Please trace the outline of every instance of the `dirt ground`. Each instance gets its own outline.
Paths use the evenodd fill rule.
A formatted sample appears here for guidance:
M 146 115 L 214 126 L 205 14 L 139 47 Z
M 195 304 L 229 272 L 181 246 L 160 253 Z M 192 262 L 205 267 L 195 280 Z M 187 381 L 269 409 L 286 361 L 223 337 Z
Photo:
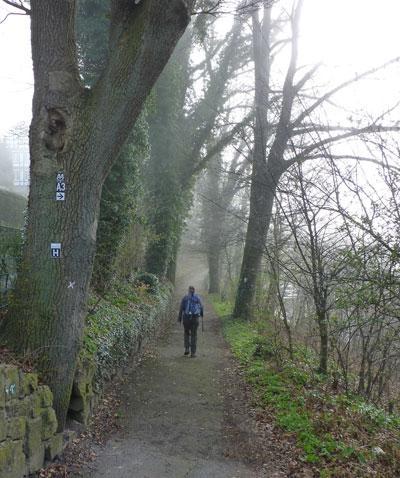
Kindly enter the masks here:
M 158 345 L 157 350 L 138 367 L 126 376 L 118 397 L 121 403 L 119 414 L 122 427 L 103 447 L 98 447 L 95 451 L 97 458 L 91 465 L 93 469 L 78 475 L 90 478 L 257 478 L 267 477 L 274 478 L 308 476 L 294 472 L 297 466 L 290 440 L 282 440 L 268 421 L 267 417 L 252 407 L 249 390 L 241 376 L 221 333 L 220 323 L 210 307 L 206 305 L 204 331 L 199 330 L 197 357 L 192 359 L 183 355 L 183 328 L 177 323 L 173 326 L 168 337 Z
M 122 430 L 110 440 L 103 449 L 97 451 L 95 470 L 84 475 L 88 477 L 131 478 L 186 477 L 191 478 L 212 477 L 247 478 L 269 476 L 250 464 L 236 453 L 229 453 L 230 432 L 226 430 L 225 399 L 224 387 L 226 383 L 226 375 L 230 365 L 226 347 L 221 336 L 215 315 L 207 308 L 204 334 L 199 330 L 198 350 L 197 357 L 192 359 L 183 355 L 183 329 L 178 323 L 173 327 L 169 336 L 158 348 L 154 357 L 150 358 L 127 378 L 120 395 Z
M 94 439 L 85 455 L 78 448 L 72 454 L 72 461 L 82 455 L 88 466 L 80 467 L 79 477 L 96 478 L 256 478 L 310 477 L 300 471 L 295 448 L 289 437 L 284 437 L 272 424 L 272 419 L 263 411 L 253 408 L 250 391 L 222 336 L 220 321 L 206 302 L 205 307 L 204 332 L 199 328 L 197 357 L 193 359 L 183 355 L 183 327 L 174 322 L 167 337 L 161 341 L 140 365 L 125 375 L 122 381 L 116 383 L 113 392 L 113 401 L 120 404 L 118 413 L 120 417 L 118 429 L 103 446 L 96 445 Z M 186 291 L 188 277 L 197 285 L 204 283 L 204 272 L 197 261 L 185 259 L 181 268 L 177 292 L 179 297 Z M 114 408 L 110 407 L 109 415 L 114 413 Z M 196 278 L 192 272 L 199 271 Z

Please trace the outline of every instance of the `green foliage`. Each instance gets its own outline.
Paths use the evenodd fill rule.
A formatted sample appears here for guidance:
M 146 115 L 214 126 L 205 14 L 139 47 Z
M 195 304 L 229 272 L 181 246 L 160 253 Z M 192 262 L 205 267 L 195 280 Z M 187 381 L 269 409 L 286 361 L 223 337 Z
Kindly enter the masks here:
M 141 167 L 148 155 L 148 129 L 146 121 L 142 115 L 134 128 L 131 139 L 124 147 L 105 182 L 101 198 L 99 223 L 97 235 L 97 246 L 92 283 L 99 293 L 103 293 L 115 273 L 115 261 L 122 242 L 132 222 L 140 220 L 139 199 L 142 194 L 142 184 L 140 176 Z
M 377 429 L 386 428 L 396 429 L 400 429 L 400 416 L 386 413 L 385 411 L 378 407 L 370 403 L 367 403 L 361 400 L 357 401 L 355 399 L 355 403 L 353 403 L 353 410 L 357 412 L 368 419 L 369 422 L 374 425 Z
M 265 322 L 251 323 L 224 317 L 223 326 L 225 336 L 231 347 L 234 354 L 242 365 L 247 381 L 252 385 L 255 401 L 260 405 L 273 411 L 277 425 L 284 431 L 295 434 L 297 445 L 302 451 L 302 460 L 323 467 L 320 476 L 331 477 L 342 476 L 343 470 L 350 468 L 357 471 L 353 476 L 366 476 L 364 466 L 371 466 L 378 463 L 377 455 L 372 451 L 377 444 L 385 449 L 385 466 L 389 466 L 388 474 L 398 469 L 396 458 L 399 452 L 393 451 L 400 445 L 400 417 L 396 415 L 389 415 L 379 408 L 367 403 L 360 397 L 328 392 L 331 378 L 320 376 L 314 372 L 318 359 L 314 352 L 303 346 L 294 350 L 295 359 L 293 363 L 282 355 L 282 349 L 268 333 L 268 326 Z M 212 296 L 213 303 L 219 314 L 228 306 Z M 390 474 L 381 476 L 396 476 Z
M 231 315 L 233 311 L 233 302 L 227 301 L 222 300 L 220 296 L 217 294 L 210 294 L 209 297 L 211 300 L 214 308 L 218 316 L 222 317 Z
M 83 345 L 80 355 L 80 362 L 87 361 L 98 364 L 96 382 L 100 383 L 109 376 L 112 370 L 129 360 L 133 344 L 137 344 L 149 337 L 157 323 L 157 318 L 168 302 L 172 289 L 168 286 L 158 286 L 154 293 L 148 294 L 147 290 L 140 287 L 136 287 L 128 282 L 116 282 L 107 292 L 104 297 L 100 298 L 94 294 L 90 299 L 89 308 L 91 312 L 87 315 L 83 341 Z
M 154 89 L 154 108 L 149 117 L 150 157 L 145 169 L 146 203 L 146 215 L 149 232 L 149 244 L 146 254 L 146 270 L 156 274 L 161 277 L 165 276 L 170 262 L 174 260 L 184 225 L 184 220 L 191 206 L 194 178 L 191 169 L 192 161 L 196 159 L 187 156 L 193 145 L 189 141 L 192 122 L 185 115 L 184 106 L 188 83 L 189 55 L 191 44 L 190 34 L 186 34 L 181 41 L 162 74 L 158 80 Z
M 23 239 L 22 233 L 20 230 L 7 227 L 0 227 L 0 260 L 4 260 L 6 262 L 10 259 L 15 259 L 20 256 Z
M 15 280 L 22 249 L 23 238 L 20 230 L 0 226 L 0 306 L 6 306 L 9 300 L 9 290 L 12 286 Z
M 153 274 L 145 272 L 144 272 L 137 274 L 135 277 L 134 283 L 136 287 L 140 287 L 144 284 L 150 293 L 156 294 L 158 290 L 159 286 L 159 280 L 157 276 Z
M 109 2 L 105 0 L 79 0 L 76 18 L 77 41 L 81 72 L 84 78 L 85 83 L 89 86 L 93 86 L 95 82 L 104 68 L 107 60 L 108 44 L 109 12 Z

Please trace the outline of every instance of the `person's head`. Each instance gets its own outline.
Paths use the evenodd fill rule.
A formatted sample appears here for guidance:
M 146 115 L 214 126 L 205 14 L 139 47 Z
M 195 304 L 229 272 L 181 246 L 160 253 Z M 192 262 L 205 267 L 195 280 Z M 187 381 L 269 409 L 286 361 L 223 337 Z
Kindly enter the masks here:
M 195 289 L 194 286 L 189 286 L 188 291 L 190 295 L 193 295 L 195 293 Z

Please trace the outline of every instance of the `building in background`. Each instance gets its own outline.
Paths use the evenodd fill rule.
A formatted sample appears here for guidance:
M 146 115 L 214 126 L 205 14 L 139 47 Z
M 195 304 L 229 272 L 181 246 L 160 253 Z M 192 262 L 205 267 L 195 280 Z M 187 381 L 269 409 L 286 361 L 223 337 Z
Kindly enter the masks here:
M 29 176 L 29 167 L 30 163 L 29 148 L 28 129 L 23 123 L 11 131 L 4 139 L 5 144 L 12 163 L 13 173 L 13 190 L 20 194 L 27 195 L 29 188 L 30 181 Z

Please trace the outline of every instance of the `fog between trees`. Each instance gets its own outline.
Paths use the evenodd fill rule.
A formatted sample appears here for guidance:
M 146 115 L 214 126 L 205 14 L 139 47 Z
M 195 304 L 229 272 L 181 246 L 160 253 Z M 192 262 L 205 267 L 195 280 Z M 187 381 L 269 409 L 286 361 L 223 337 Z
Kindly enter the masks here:
M 64 423 L 76 357 L 79 350 L 90 287 L 104 294 L 112 281 L 130 278 L 139 268 L 158 275 L 161 279 L 174 281 L 180 247 L 188 254 L 202 255 L 209 271 L 208 290 L 234 304 L 233 317 L 248 321 L 265 321 L 285 357 L 293 358 L 297 349 L 306 347 L 317 356 L 317 374 L 333 374 L 338 386 L 394 410 L 398 403 L 399 327 L 399 259 L 398 240 L 399 227 L 397 98 L 384 112 L 369 111 L 367 97 L 363 108 L 342 102 L 342 93 L 377 75 L 398 75 L 397 58 L 329 83 L 326 66 L 301 63 L 301 18 L 303 2 L 193 2 L 149 0 L 138 5 L 101 0 L 79 1 L 75 23 L 75 1 L 63 5 L 31 1 L 35 87 L 31 133 L 31 189 L 24 249 L 15 296 L 2 327 L 9 344 L 24 353 L 52 346 L 37 362 L 55 392 L 60 427 Z M 53 198 L 56 173 L 65 173 L 67 201 L 56 204 Z M 49 255 L 49 242 L 62 243 L 62 260 L 56 263 Z M 78 283 L 75 291 L 66 290 L 66 280 Z M 70 351 L 60 362 L 59 347 Z M 55 62 L 59 67 L 49 83 Z M 187 27 L 191 10 L 197 11 Z

